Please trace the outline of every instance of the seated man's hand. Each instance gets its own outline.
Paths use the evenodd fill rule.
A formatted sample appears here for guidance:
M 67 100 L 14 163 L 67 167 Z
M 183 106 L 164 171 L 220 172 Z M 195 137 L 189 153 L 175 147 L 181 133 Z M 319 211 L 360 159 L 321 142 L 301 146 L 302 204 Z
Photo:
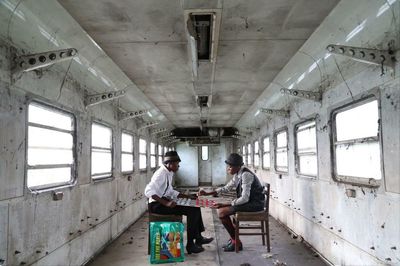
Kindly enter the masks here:
M 225 206 L 223 205 L 225 204 L 219 203 L 215 203 L 210 207 L 213 208 L 217 209 Z
M 174 201 L 168 201 L 168 204 L 167 202 L 165 206 L 170 208 L 174 208 L 176 206 L 176 202 Z
M 231 206 L 231 204 L 227 202 L 225 203 L 215 203 L 210 207 L 213 208 L 218 209 L 223 207 L 227 207 Z
M 215 191 L 210 192 L 206 192 L 202 189 L 196 194 L 199 196 L 206 196 L 211 195 L 215 197 L 219 196 L 217 195 L 219 194 Z
M 199 197 L 195 194 L 190 194 L 189 197 L 191 199 L 196 199 Z
M 202 189 L 200 189 L 197 194 L 199 196 L 207 195 L 206 194 L 206 192 Z

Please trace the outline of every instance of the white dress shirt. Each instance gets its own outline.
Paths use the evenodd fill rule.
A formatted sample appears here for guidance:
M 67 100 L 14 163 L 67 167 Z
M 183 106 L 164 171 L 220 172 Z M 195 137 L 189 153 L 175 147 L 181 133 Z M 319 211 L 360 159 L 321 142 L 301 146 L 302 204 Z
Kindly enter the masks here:
M 179 194 L 179 192 L 173 189 L 172 184 L 172 180 L 174 173 L 174 172 L 168 170 L 165 165 L 161 165 L 153 175 L 150 182 L 146 185 L 145 192 L 144 191 L 145 196 L 149 198 L 149 202 L 153 202 L 152 195 L 156 195 L 161 198 L 161 197 L 165 197 L 173 199 L 176 199 Z
M 238 172 L 233 177 L 224 187 L 216 189 L 216 191 L 219 195 L 222 192 L 228 192 L 236 188 L 240 181 L 241 179 L 242 181 L 242 193 L 240 198 L 237 198 L 232 201 L 231 204 L 233 206 L 241 205 L 246 203 L 249 201 L 251 186 L 254 179 L 254 177 L 251 173 L 247 172 L 248 171 L 244 172 L 243 171 L 244 166 L 242 166 Z

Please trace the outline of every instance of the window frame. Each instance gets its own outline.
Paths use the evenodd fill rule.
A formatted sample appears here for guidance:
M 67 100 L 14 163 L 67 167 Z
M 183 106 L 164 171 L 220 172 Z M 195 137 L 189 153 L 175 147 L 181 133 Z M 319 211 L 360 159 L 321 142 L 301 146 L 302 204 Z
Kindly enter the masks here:
M 252 158 L 253 150 L 252 143 L 251 141 L 246 144 L 246 156 L 247 166 L 253 166 L 253 162 Z M 249 152 L 249 148 L 250 146 L 250 150 Z M 250 158 L 250 163 L 249 161 Z
M 201 145 L 203 146 L 200 146 L 201 158 L 202 161 L 208 161 L 209 159 L 209 146 L 205 145 Z M 203 159 L 203 147 L 206 147 L 207 149 L 207 159 Z
M 271 139 L 270 135 L 267 135 L 262 138 L 262 159 L 261 157 L 262 163 L 261 161 L 262 165 L 262 169 L 264 170 L 266 170 L 270 171 L 271 169 L 271 158 L 272 160 L 271 153 Z M 269 167 L 265 167 L 264 164 L 264 158 L 265 154 L 266 154 L 269 153 L 269 157 L 270 165 Z M 268 139 L 269 146 L 269 150 L 268 152 L 264 152 L 264 141 L 267 137 L 269 140 Z
M 256 168 L 260 168 L 260 162 L 261 158 L 260 153 L 260 143 L 258 139 L 257 139 L 253 141 L 253 167 Z M 255 164 L 255 159 L 257 155 L 258 157 L 258 165 Z M 256 154 L 256 144 L 255 146 L 256 142 L 258 146 L 258 151 Z
M 373 90 L 376 92 L 371 93 L 367 96 L 363 96 L 356 98 L 352 101 L 348 101 L 330 110 L 331 128 L 331 164 L 332 174 L 333 180 L 339 183 L 344 183 L 351 184 L 356 186 L 371 187 L 377 187 L 381 186 L 384 181 L 384 166 L 382 142 L 382 126 L 380 122 L 382 118 L 381 111 L 381 104 L 379 95 L 379 91 Z M 336 162 L 336 144 L 339 143 L 341 144 L 346 143 L 363 143 L 366 141 L 371 144 L 374 141 L 367 141 L 372 138 L 376 142 L 378 142 L 379 147 L 381 179 L 377 179 L 361 177 L 351 176 L 342 176 L 338 175 L 337 171 Z M 361 138 L 337 142 L 336 139 L 337 135 L 336 124 L 336 118 L 337 114 L 360 106 L 376 100 L 377 101 L 378 113 L 378 136 L 365 138 L 359 139 Z
M 157 156 L 158 158 L 157 144 L 156 142 L 150 141 L 149 153 L 150 165 L 149 164 L 150 168 L 150 169 L 154 169 L 157 168 Z M 154 166 L 151 165 L 151 160 L 153 156 L 154 158 Z M 153 154 L 151 148 L 153 143 L 154 147 L 154 152 Z
M 28 99 L 27 103 L 25 124 L 25 150 L 24 173 L 24 186 L 30 193 L 52 191 L 59 189 L 71 187 L 75 186 L 77 182 L 77 155 L 78 157 L 77 148 L 77 120 L 76 116 L 71 109 L 60 105 L 54 105 L 42 100 L 36 99 Z M 34 167 L 29 167 L 28 162 L 28 150 L 29 146 L 28 133 L 29 127 L 31 123 L 29 122 L 29 106 L 32 104 L 42 106 L 50 110 L 54 110 L 59 113 L 70 115 L 72 118 L 73 125 L 73 129 L 71 133 L 73 139 L 72 148 L 73 163 L 71 165 L 71 177 L 70 181 L 66 182 L 53 183 L 32 187 L 28 187 L 28 169 L 37 169 Z M 40 126 L 41 124 L 32 123 L 34 126 L 42 128 L 51 129 L 59 132 L 63 132 L 67 133 L 68 130 L 59 130 L 52 127 L 43 125 L 43 127 Z M 48 169 L 46 168 L 39 168 L 42 169 Z
M 127 174 L 131 174 L 135 172 L 135 134 L 131 132 L 126 130 L 122 130 L 121 133 L 121 148 L 120 152 L 121 152 L 120 162 L 120 166 L 121 174 L 125 175 Z M 122 154 L 130 154 L 130 153 L 122 151 L 122 134 L 126 134 L 132 136 L 132 161 L 133 167 L 132 171 L 123 171 L 122 168 Z
M 148 160 L 149 162 L 148 153 L 148 140 L 147 142 L 146 138 L 142 137 L 139 136 L 138 143 L 138 157 L 139 171 L 143 172 L 147 171 L 148 165 L 149 165 Z M 145 168 L 140 168 L 140 155 L 145 155 L 146 157 L 146 164 Z M 145 141 L 146 143 L 146 151 L 145 153 L 141 153 L 140 148 L 140 141 L 141 139 Z
M 289 132 L 288 127 L 285 126 L 274 131 L 273 136 L 274 136 L 273 140 L 274 150 L 274 168 L 276 173 L 283 174 L 289 174 Z M 287 167 L 286 171 L 281 170 L 277 168 L 277 148 L 278 150 L 277 138 L 278 134 L 283 132 L 286 132 L 286 149 L 287 163 Z
M 244 164 L 247 165 L 247 146 L 244 142 L 241 146 L 242 155 Z
M 158 143 L 157 146 L 157 160 L 156 162 L 158 167 L 162 165 L 163 160 L 164 156 L 163 157 L 164 153 L 164 146 L 160 143 Z M 160 148 L 161 146 L 161 150 Z M 161 158 L 161 162 L 160 160 Z
M 318 144 L 317 120 L 317 116 L 316 115 L 304 120 L 303 120 L 299 122 L 294 125 L 294 149 L 295 169 L 297 177 L 303 177 L 307 179 L 317 179 L 319 175 L 319 171 Z M 310 122 L 315 122 L 315 137 L 316 135 L 315 142 L 316 146 L 315 153 L 317 165 L 317 170 L 316 175 L 312 175 L 308 174 L 300 173 L 300 162 L 298 154 L 298 149 L 297 145 L 298 143 L 297 132 L 298 128 Z
M 90 161 L 90 174 L 91 182 L 95 183 L 103 181 L 110 181 L 114 179 L 115 163 L 114 152 L 115 154 L 115 130 L 113 126 L 109 124 L 102 121 L 100 121 L 96 119 L 92 119 L 91 123 L 90 124 L 90 157 L 89 155 Z M 101 177 L 97 178 L 93 178 L 92 171 L 92 151 L 93 147 L 92 142 L 92 127 L 94 123 L 95 123 L 101 126 L 110 128 L 111 130 L 111 171 L 109 176 Z M 104 148 L 99 148 L 102 149 L 106 149 Z

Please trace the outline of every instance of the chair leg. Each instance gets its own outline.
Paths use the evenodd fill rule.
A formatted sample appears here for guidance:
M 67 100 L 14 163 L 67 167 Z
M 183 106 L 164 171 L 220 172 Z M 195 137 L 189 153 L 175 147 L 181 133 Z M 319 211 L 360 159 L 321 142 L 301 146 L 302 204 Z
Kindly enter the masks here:
M 267 216 L 267 219 L 265 221 L 266 234 L 267 242 L 267 251 L 270 252 L 270 237 L 269 224 L 269 220 Z
M 238 244 L 239 238 L 239 223 L 240 223 L 238 219 L 236 219 L 235 222 L 235 252 L 238 253 L 239 251 L 239 242 Z
M 148 224 L 148 255 L 150 255 L 150 221 Z
M 261 229 L 262 235 L 261 233 L 262 241 L 263 246 L 265 246 L 265 230 L 264 221 L 261 221 Z

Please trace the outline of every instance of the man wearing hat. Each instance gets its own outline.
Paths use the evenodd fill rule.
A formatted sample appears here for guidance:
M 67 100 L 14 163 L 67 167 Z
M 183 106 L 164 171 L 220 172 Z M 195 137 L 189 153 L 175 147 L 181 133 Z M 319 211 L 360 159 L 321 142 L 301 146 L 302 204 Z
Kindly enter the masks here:
M 166 214 L 187 215 L 187 237 L 188 239 L 186 248 L 188 253 L 198 253 L 204 251 L 202 244 L 209 244 L 214 238 L 205 238 L 200 234 L 205 230 L 201 214 L 201 211 L 199 207 L 177 206 L 174 199 L 179 198 L 190 198 L 190 196 L 181 193 L 173 189 L 172 184 L 172 180 L 174 173 L 178 171 L 180 159 L 178 153 L 175 151 L 169 151 L 165 154 L 163 163 L 152 176 L 150 183 L 148 183 L 145 189 L 145 194 L 149 199 L 149 208 L 153 213 L 162 214 Z
M 230 252 L 235 251 L 235 245 L 239 245 L 239 250 L 243 249 L 241 242 L 235 243 L 235 229 L 230 216 L 239 211 L 250 212 L 255 212 L 264 210 L 264 201 L 265 197 L 263 193 L 264 188 L 256 175 L 247 168 L 243 166 L 243 160 L 242 156 L 236 153 L 232 153 L 225 162 L 227 165 L 227 170 L 228 174 L 233 175 L 233 178 L 223 187 L 210 192 L 206 192 L 202 190 L 199 191 L 198 195 L 212 195 L 216 196 L 222 192 L 227 192 L 234 188 L 236 188 L 237 197 L 229 204 L 223 204 L 221 203 L 215 204 L 215 208 L 218 208 L 218 212 L 219 218 L 229 234 L 231 238 L 224 247 L 224 251 Z

